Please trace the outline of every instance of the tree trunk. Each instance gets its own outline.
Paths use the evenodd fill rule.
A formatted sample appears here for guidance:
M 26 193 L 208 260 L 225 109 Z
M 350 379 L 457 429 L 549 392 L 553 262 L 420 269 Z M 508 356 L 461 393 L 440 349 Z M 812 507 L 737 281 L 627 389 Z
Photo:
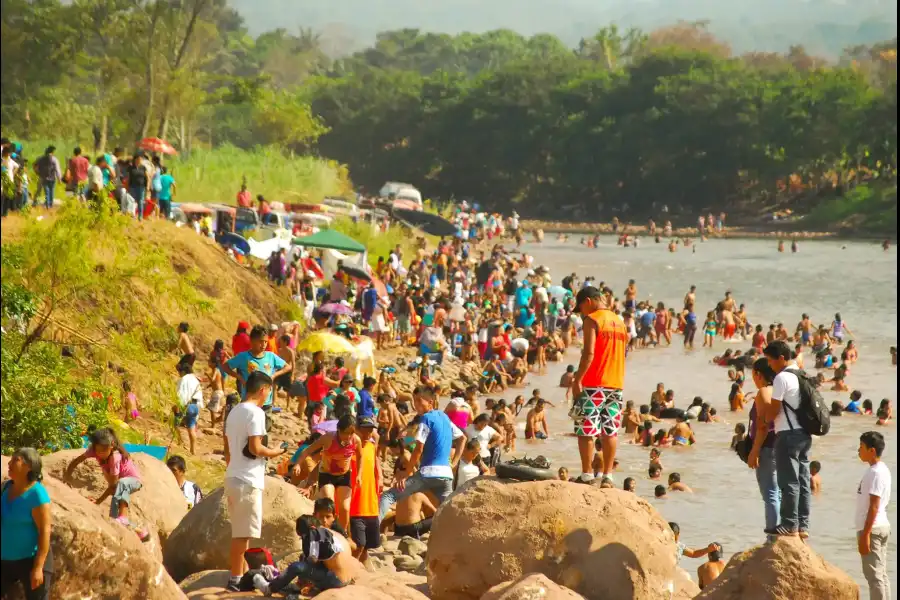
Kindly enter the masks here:
M 100 128 L 100 137 L 97 150 L 94 151 L 98 154 L 101 154 L 105 152 L 107 141 L 108 143 L 108 115 L 104 113 L 105 114 L 101 117 Z
M 140 135 L 140 139 L 148 136 L 152 115 L 155 92 L 155 72 L 153 66 L 153 43 L 155 40 L 155 32 L 162 8 L 163 8 L 163 1 L 157 0 L 151 17 L 147 39 L 146 52 L 145 58 L 146 62 L 145 83 L 147 87 L 147 104 Z

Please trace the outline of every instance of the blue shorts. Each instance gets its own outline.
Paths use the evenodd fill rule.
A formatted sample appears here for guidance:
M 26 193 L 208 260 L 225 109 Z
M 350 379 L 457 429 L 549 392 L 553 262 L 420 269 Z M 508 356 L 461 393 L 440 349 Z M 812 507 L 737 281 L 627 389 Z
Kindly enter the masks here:
M 187 405 L 185 412 L 181 414 L 181 418 L 179 426 L 190 429 L 197 426 L 200 411 L 198 403 L 192 403 Z

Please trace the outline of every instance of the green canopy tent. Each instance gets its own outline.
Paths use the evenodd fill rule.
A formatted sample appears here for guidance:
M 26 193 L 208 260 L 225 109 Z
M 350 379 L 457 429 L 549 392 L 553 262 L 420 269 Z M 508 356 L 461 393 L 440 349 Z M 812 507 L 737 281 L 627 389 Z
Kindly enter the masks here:
M 297 237 L 293 238 L 293 244 L 307 247 L 327 249 L 331 249 L 348 253 L 362 253 L 366 251 L 366 247 L 352 238 L 333 230 L 325 229 L 309 236 Z

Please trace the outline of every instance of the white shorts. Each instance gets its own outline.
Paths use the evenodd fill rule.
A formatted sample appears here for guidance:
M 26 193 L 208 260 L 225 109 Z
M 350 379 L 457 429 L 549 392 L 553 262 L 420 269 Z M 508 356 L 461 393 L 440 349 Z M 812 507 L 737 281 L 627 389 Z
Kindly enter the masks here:
M 207 407 L 210 411 L 214 413 L 218 413 L 222 408 L 225 395 L 223 391 L 214 391 L 210 400 Z
M 261 538 L 263 504 L 263 490 L 242 481 L 232 478 L 226 478 L 224 484 L 225 492 L 232 528 L 232 538 Z

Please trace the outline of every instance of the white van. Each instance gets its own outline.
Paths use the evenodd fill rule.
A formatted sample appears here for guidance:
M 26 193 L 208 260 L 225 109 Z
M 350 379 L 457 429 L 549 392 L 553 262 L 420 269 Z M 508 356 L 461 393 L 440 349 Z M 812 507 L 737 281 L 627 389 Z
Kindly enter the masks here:
M 387 182 L 379 192 L 379 196 L 383 198 L 389 198 L 392 194 L 398 200 L 403 200 L 410 201 L 416 204 L 420 210 L 423 208 L 423 200 L 420 191 L 410 184 L 397 182 Z

